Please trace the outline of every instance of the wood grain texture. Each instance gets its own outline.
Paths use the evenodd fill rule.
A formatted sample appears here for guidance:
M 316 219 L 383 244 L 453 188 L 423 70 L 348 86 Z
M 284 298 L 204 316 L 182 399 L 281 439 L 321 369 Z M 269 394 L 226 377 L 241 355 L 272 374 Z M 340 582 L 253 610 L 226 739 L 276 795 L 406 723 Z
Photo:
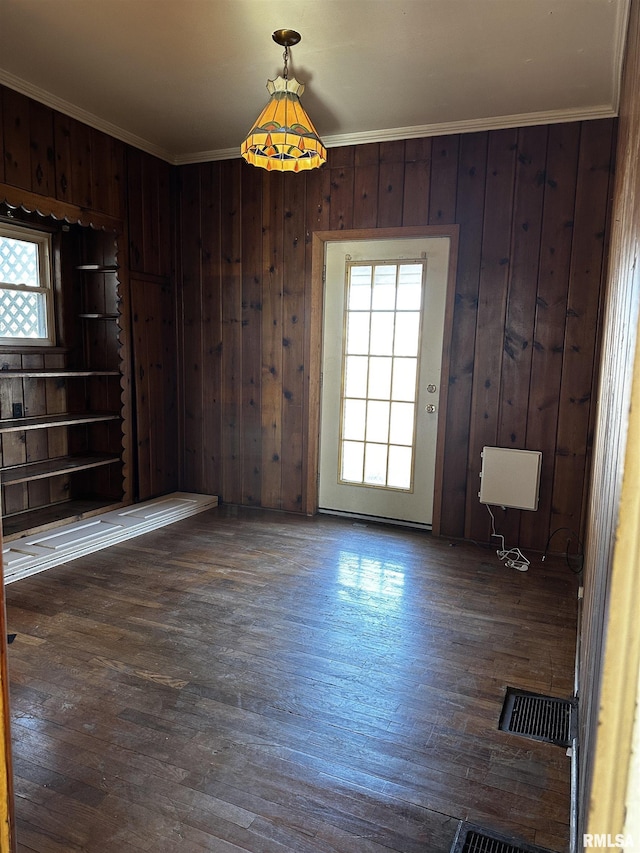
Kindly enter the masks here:
M 634 368 L 637 375 L 640 280 L 637 257 L 640 234 L 640 101 L 637 84 L 640 69 L 640 5 L 635 0 L 631 4 L 621 97 L 612 214 L 610 257 L 605 303 L 606 320 L 603 336 L 598 412 L 589 514 L 589 546 L 584 564 L 584 606 L 579 666 L 581 760 L 578 833 L 591 832 L 604 823 L 615 833 L 625 827 L 625 810 L 633 792 L 626 789 L 632 745 L 633 716 L 636 712 L 638 643 L 637 632 L 631 626 L 637 623 L 637 598 L 632 585 L 622 594 L 627 601 L 620 601 L 618 582 L 637 575 L 637 566 L 631 563 L 636 550 L 629 546 L 629 518 L 634 503 L 626 503 L 626 527 L 620 528 L 619 519 L 625 474 L 628 430 Z M 634 483 L 637 464 L 630 468 L 630 483 Z M 637 530 L 637 515 L 631 523 L 631 530 Z M 613 595 L 611 580 L 619 578 Z M 591 250 L 596 253 L 596 239 Z
M 10 651 L 19 851 L 103 853 L 140 850 L 238 850 L 267 853 L 448 852 L 460 818 L 563 852 L 568 850 L 569 761 L 563 749 L 497 730 L 506 685 L 568 697 L 572 687 L 575 634 L 575 577 L 558 561 L 538 564 L 526 575 L 504 569 L 491 550 L 391 528 L 249 508 L 221 507 L 7 587 L 8 625 L 18 636 Z
M 541 511 L 529 515 L 512 509 L 504 519 L 505 531 L 525 547 L 543 550 L 550 531 L 569 522 L 583 535 L 593 413 L 592 396 L 599 319 L 613 122 L 607 121 L 464 135 L 332 149 L 326 169 L 285 178 L 242 166 L 239 174 L 242 259 L 236 284 L 216 282 L 223 306 L 239 298 L 233 286 L 253 295 L 243 299 L 245 324 L 239 330 L 242 365 L 221 373 L 214 356 L 204 355 L 200 376 L 215 376 L 226 401 L 236 396 L 236 370 L 242 371 L 242 409 L 249 420 L 225 440 L 227 454 L 240 447 L 245 483 L 241 503 L 313 511 L 316 490 L 318 380 L 308 360 L 317 352 L 322 298 L 313 292 L 311 238 L 315 230 L 343 231 L 362 226 L 460 224 L 459 264 L 449 352 L 448 399 L 441 439 L 444 443 L 442 490 L 435 498 L 441 534 L 486 541 L 490 531 L 487 513 L 477 500 L 481 447 L 488 443 L 544 451 Z M 289 357 L 297 351 L 304 359 L 294 359 L 303 381 L 301 414 L 293 408 Z M 237 494 L 237 485 L 217 464 L 208 473 L 218 495 Z M 221 351 L 238 351 L 237 330 L 224 328 Z M 291 324 L 287 303 L 305 306 L 305 323 Z M 260 335 L 256 337 L 251 307 L 262 292 Z M 207 164 L 185 168 L 197 184 L 204 180 Z M 185 473 L 185 487 L 196 489 L 203 471 Z M 256 406 L 260 406 L 261 448 L 256 456 Z M 585 304 L 575 317 L 571 303 L 578 291 Z M 204 250 L 219 251 L 214 243 L 201 233 Z M 223 176 L 237 165 L 224 161 L 218 165 Z M 302 233 L 307 247 L 304 258 L 297 250 Z M 256 383 L 256 347 L 263 367 Z M 262 272 L 258 272 L 257 239 L 261 242 Z M 197 243 L 182 242 L 183 251 L 192 254 Z M 303 477 L 294 474 L 301 458 Z
M 137 499 L 144 500 L 176 490 L 178 486 L 178 461 L 175 451 L 177 444 L 177 392 L 175 314 L 175 300 L 172 288 L 163 281 L 139 277 L 131 278 L 132 349 L 135 366 L 134 380 L 136 421 L 136 433 Z

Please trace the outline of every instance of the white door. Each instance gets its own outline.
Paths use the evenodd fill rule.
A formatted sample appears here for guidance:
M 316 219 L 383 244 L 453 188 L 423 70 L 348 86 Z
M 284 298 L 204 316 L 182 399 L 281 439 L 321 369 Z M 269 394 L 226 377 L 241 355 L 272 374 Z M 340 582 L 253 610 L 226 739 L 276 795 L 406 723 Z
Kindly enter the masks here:
M 319 509 L 403 521 L 429 526 L 432 521 L 439 394 L 450 243 L 449 236 L 362 241 L 333 241 L 326 243 L 319 486 Z

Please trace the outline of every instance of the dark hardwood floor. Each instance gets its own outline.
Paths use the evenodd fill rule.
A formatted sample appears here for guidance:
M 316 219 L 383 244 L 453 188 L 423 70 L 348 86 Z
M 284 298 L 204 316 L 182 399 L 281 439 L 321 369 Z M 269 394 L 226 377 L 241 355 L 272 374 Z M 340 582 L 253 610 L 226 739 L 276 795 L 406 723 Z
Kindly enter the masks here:
M 18 635 L 9 652 L 19 853 L 116 853 L 190 851 L 270 853 L 446 853 L 461 818 L 561 852 L 568 849 L 570 762 L 564 749 L 497 730 L 506 686 L 571 697 L 576 627 L 576 578 L 561 561 L 533 562 L 526 574 L 503 567 L 492 549 L 434 539 L 428 534 L 320 516 L 312 519 L 266 511 L 221 507 L 8 586 L 8 625 Z

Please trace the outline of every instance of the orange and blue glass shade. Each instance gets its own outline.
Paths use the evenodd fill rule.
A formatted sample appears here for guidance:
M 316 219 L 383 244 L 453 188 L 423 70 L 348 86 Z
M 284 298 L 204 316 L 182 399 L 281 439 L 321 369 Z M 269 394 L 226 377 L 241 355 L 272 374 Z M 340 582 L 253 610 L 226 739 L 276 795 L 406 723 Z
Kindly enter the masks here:
M 272 171 L 290 171 L 297 172 L 318 167 L 326 162 L 326 150 L 300 101 L 300 97 L 305 87 L 294 78 L 287 79 L 279 76 L 274 80 L 268 80 L 267 87 L 271 97 L 241 146 L 241 155 L 248 163 Z

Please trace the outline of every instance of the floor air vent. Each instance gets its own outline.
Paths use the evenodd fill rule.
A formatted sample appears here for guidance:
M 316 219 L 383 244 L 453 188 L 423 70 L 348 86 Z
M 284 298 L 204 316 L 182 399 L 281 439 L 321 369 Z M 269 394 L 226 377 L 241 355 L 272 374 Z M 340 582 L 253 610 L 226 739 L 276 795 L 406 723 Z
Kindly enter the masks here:
M 455 837 L 450 853 L 552 853 L 545 848 L 530 845 L 483 829 L 465 822 L 461 822 Z
M 499 724 L 501 730 L 566 747 L 570 747 L 574 731 L 574 704 L 570 701 L 508 688 Z

